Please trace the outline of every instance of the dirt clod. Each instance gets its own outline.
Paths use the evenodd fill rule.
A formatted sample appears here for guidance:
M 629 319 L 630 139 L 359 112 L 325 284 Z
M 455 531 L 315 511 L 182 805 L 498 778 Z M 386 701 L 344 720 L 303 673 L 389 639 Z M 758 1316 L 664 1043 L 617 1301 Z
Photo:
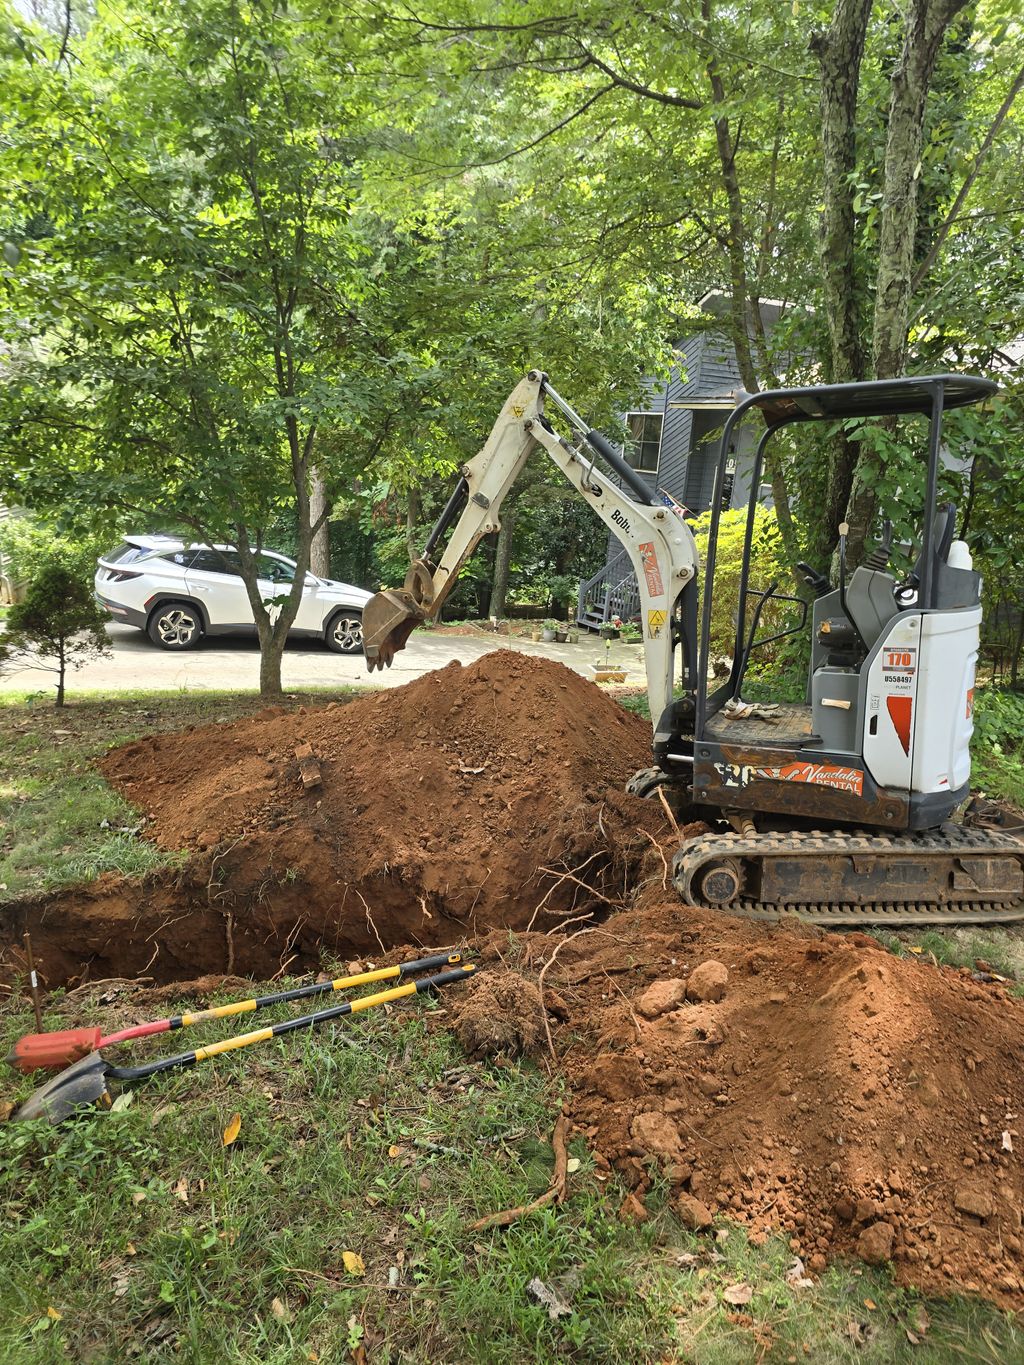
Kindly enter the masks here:
M 717 1002 L 723 998 L 728 980 L 728 970 L 721 962 L 711 959 L 702 963 L 692 971 L 686 982 L 686 998 L 694 1002 Z
M 894 1227 L 887 1222 L 881 1221 L 872 1224 L 864 1229 L 858 1238 L 855 1249 L 856 1253 L 862 1260 L 871 1265 L 880 1265 L 891 1259 L 895 1233 Z
M 676 1210 L 683 1225 L 693 1231 L 702 1231 L 711 1227 L 713 1222 L 713 1216 L 709 1208 L 701 1201 L 686 1193 L 682 1193 L 678 1197 L 676 1203 Z
M 636 1009 L 645 1019 L 653 1019 L 678 1007 L 686 999 L 687 982 L 679 979 L 669 979 L 655 982 L 642 993 L 637 1002 Z
M 473 1057 L 529 1055 L 542 1044 L 544 1035 L 540 992 L 536 983 L 514 972 L 484 974 L 473 982 L 473 988 L 454 999 L 453 1016 L 456 1033 L 464 1049 Z

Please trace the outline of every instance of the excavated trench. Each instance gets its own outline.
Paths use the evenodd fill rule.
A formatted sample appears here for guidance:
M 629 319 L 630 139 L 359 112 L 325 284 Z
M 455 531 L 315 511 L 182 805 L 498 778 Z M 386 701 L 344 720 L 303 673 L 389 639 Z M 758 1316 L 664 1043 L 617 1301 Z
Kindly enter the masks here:
M 8 975 L 19 968 L 21 935 L 29 929 L 42 980 L 49 988 L 75 980 L 142 975 L 163 983 L 216 971 L 270 977 L 286 963 L 292 972 L 317 965 L 323 956 L 342 959 L 406 945 L 444 946 L 499 928 L 551 927 L 580 904 L 622 901 L 649 840 L 641 830 L 661 822 L 655 808 L 623 794 L 626 778 L 649 760 L 648 726 L 561 664 L 501 649 L 466 668 L 455 664 L 398 689 L 291 713 L 272 708 L 250 719 L 151 736 L 111 751 L 100 764 L 105 776 L 145 817 L 145 833 L 167 851 L 186 851 L 186 865 L 135 880 L 104 876 L 93 884 L 0 906 L 0 936 Z

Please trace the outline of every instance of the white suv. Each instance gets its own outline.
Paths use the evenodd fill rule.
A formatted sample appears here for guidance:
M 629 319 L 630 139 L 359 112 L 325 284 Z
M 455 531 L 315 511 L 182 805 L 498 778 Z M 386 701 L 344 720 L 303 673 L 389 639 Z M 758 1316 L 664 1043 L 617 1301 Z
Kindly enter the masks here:
M 189 545 L 168 535 L 130 536 L 109 554 L 96 561 L 95 598 L 117 620 L 144 629 L 155 644 L 170 651 L 194 648 L 204 636 L 255 633 L 254 617 L 240 573 L 238 553 L 232 546 Z M 371 594 L 359 588 L 306 574 L 297 614 L 289 635 L 323 639 L 329 648 L 340 653 L 354 653 L 362 650 L 362 611 Z M 264 551 L 257 555 L 263 600 L 288 594 L 294 579 L 296 563 L 283 555 Z

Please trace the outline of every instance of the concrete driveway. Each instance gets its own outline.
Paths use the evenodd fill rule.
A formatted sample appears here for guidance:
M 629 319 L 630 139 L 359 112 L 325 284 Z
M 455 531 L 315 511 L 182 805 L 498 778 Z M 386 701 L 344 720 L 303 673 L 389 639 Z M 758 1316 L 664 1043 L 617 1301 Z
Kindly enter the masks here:
M 391 668 L 369 675 L 362 655 L 346 656 L 333 653 L 317 641 L 295 641 L 286 648 L 281 676 L 286 690 L 348 686 L 397 686 L 456 660 L 466 665 L 495 649 L 510 648 L 523 653 L 556 659 L 588 677 L 591 663 L 605 660 L 605 644 L 595 636 L 584 636 L 577 645 L 512 640 L 482 633 L 473 637 L 421 631 L 414 634 Z M 113 650 L 108 657 L 91 660 L 67 675 L 68 694 L 87 692 L 114 693 L 133 690 L 259 690 L 259 649 L 254 640 L 218 637 L 182 654 L 163 650 L 153 645 L 142 631 L 113 622 L 107 628 Z M 0 677 L 0 692 L 45 692 L 52 687 L 51 675 L 38 669 L 18 669 Z M 610 661 L 626 668 L 628 684 L 646 685 L 641 646 L 612 642 Z

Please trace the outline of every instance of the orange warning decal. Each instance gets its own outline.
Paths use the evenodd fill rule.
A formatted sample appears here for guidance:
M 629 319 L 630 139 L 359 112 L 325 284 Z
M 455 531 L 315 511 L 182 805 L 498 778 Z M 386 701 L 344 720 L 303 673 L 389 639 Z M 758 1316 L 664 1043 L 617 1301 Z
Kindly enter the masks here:
M 912 696 L 887 696 L 886 701 L 887 709 L 904 752 L 909 756 L 913 700 Z
M 966 718 L 971 719 L 973 715 L 974 697 L 974 688 L 972 687 L 967 691 L 966 710 Z
M 663 581 L 657 560 L 654 542 L 644 542 L 637 545 L 642 562 L 649 594 L 653 597 L 661 596 L 664 591 Z

